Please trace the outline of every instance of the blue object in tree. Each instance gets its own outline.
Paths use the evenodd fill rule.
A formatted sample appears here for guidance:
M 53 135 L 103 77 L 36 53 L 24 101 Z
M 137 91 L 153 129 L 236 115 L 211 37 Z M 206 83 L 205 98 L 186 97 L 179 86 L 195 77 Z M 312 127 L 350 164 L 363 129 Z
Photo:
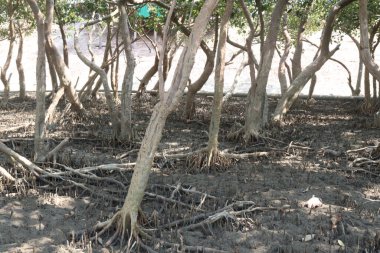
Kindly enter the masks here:
M 140 8 L 138 10 L 138 15 L 142 17 L 147 18 L 150 16 L 150 11 L 148 5 L 144 4 L 146 5 L 144 5 Z

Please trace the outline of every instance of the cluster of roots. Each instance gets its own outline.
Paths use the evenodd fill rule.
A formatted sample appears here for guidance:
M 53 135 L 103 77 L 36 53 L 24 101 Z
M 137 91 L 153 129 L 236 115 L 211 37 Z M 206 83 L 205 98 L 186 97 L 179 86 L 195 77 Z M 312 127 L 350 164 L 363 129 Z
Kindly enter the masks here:
M 194 153 L 187 157 L 186 164 L 189 172 L 194 173 L 205 172 L 209 173 L 211 171 L 224 171 L 228 169 L 234 162 L 234 160 L 228 157 L 222 152 L 218 150 L 212 151 L 205 149 Z

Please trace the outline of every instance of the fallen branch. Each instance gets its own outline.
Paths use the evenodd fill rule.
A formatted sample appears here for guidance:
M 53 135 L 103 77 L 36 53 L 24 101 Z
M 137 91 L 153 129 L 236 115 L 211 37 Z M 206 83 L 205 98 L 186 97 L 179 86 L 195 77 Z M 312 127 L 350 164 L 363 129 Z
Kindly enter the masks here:
M 70 140 L 70 138 L 66 137 L 61 143 L 57 145 L 54 149 L 49 152 L 44 156 L 42 156 L 39 160 L 39 162 L 43 162 L 48 160 L 52 157 L 54 157 L 54 161 L 57 159 L 55 159 L 57 154 Z
M 17 181 L 16 180 L 6 169 L 0 166 L 0 175 L 4 176 L 5 178 L 13 182 Z
M 12 158 L 21 164 L 27 169 L 35 175 L 38 176 L 41 174 L 45 174 L 46 172 L 41 168 L 36 165 L 26 158 L 13 151 L 13 150 L 7 147 L 4 143 L 0 142 L 0 152 L 1 152 Z

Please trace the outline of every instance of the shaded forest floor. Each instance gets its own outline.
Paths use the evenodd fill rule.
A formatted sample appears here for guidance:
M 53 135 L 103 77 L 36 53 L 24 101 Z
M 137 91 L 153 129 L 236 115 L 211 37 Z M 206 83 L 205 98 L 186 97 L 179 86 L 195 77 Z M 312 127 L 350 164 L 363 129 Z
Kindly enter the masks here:
M 142 242 L 158 252 L 380 252 L 380 131 L 371 126 L 372 118 L 361 113 L 359 100 L 316 100 L 313 106 L 299 100 L 287 116 L 283 126 L 270 126 L 259 140 L 248 144 L 226 138 L 229 133 L 243 123 L 245 98 L 232 98 L 224 105 L 220 135 L 220 149 L 235 154 L 266 152 L 264 156 L 233 160 L 228 168 L 218 166 L 210 168 L 196 169 L 188 167 L 190 161 L 175 155 L 200 149 L 206 145 L 208 138 L 207 134 L 212 102 L 212 97 L 198 96 L 195 120 L 184 121 L 180 109 L 169 117 L 152 171 L 142 208 L 144 214 L 140 218 L 140 223 L 152 237 Z M 87 104 L 88 112 L 80 116 L 65 110 L 65 104 L 60 104 L 55 123 L 49 127 L 47 146 L 50 150 L 66 137 L 70 137 L 70 141 L 53 161 L 39 165 L 55 173 L 72 168 L 81 172 L 86 166 L 96 178 L 84 178 L 73 172 L 64 181 L 58 178 L 45 181 L 21 174 L 16 164 L 0 153 L 0 165 L 20 179 L 15 186 L 4 179 L 0 179 L 0 252 L 118 252 L 118 244 L 104 248 L 107 235 L 90 242 L 86 233 L 77 234 L 110 217 L 122 206 L 133 170 L 139 143 L 120 143 L 112 140 L 105 100 L 100 98 L 98 103 Z M 32 158 L 35 99 L 20 101 L 13 97 L 6 108 L 0 108 L 0 139 L 10 148 L 28 158 Z M 134 103 L 135 132 L 141 139 L 157 98 L 147 95 Z M 322 200 L 322 205 L 311 209 L 307 201 L 314 195 Z M 100 166 L 105 164 L 124 164 L 110 169 Z M 144 248 L 134 245 L 134 252 L 146 252 Z M 274 108 L 276 100 L 270 99 L 270 109 Z

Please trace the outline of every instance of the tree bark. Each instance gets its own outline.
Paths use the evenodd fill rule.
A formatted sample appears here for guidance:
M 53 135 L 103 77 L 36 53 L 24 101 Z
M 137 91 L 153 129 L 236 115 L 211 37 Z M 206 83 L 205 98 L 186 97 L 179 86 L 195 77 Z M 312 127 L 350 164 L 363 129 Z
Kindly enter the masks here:
M 158 145 L 161 139 L 163 129 L 167 118 L 169 114 L 178 104 L 179 100 L 183 94 L 191 71 L 194 63 L 194 58 L 211 15 L 219 0 L 206 0 L 198 15 L 194 23 L 191 35 L 190 35 L 179 59 L 172 83 L 169 91 L 165 93 L 164 100 L 159 102 L 154 108 L 153 113 L 150 120 L 137 157 L 136 164 L 127 195 L 123 206 L 120 212 L 123 227 L 129 227 L 129 224 L 125 224 L 126 221 L 130 221 L 130 225 L 132 232 L 136 232 L 138 210 L 143 198 L 145 189 L 147 185 L 152 164 Z
M 341 0 L 334 6 L 333 6 L 328 15 L 325 22 L 325 26 L 322 33 L 320 48 L 320 53 L 318 57 L 302 71 L 299 75 L 295 77 L 291 85 L 286 92 L 279 101 L 276 107 L 273 117 L 273 121 L 281 121 L 283 117 L 287 112 L 293 104 L 298 97 L 303 88 L 306 84 L 313 76 L 324 64 L 339 48 L 339 46 L 330 51 L 329 46 L 330 41 L 333 30 L 334 22 L 337 14 L 345 7 L 355 0 Z
M 378 80 L 380 80 L 380 67 L 374 61 L 371 55 L 368 34 L 368 19 L 367 0 L 360 0 L 359 3 L 359 9 L 360 31 L 360 56 L 363 61 L 364 64 L 370 73 Z
M 305 27 L 309 17 L 309 12 L 312 6 L 313 2 L 313 0 L 309 1 L 308 2 L 305 9 L 301 15 L 298 28 L 297 35 L 297 39 L 294 53 L 292 61 L 292 78 L 294 79 L 301 73 L 302 69 L 302 60 L 303 46 L 303 42 Z
M 127 140 L 131 141 L 133 137 L 132 134 L 132 91 L 134 71 L 136 65 L 134 55 L 132 49 L 131 35 L 128 22 L 128 17 L 126 9 L 121 3 L 118 6 L 120 12 L 121 34 L 123 39 L 125 54 L 126 54 L 127 64 L 122 85 L 121 106 L 121 127 L 120 138 L 123 140 Z
M 193 83 L 188 86 L 188 91 L 186 95 L 185 114 L 185 119 L 191 119 L 193 116 L 195 112 L 195 106 L 194 101 L 196 93 L 202 88 L 207 81 L 209 77 L 213 71 L 215 63 L 215 49 L 213 50 L 203 50 L 207 57 L 205 65 L 202 73 L 198 79 Z
M 363 64 L 364 66 L 362 59 L 360 58 L 358 69 L 357 79 L 356 84 L 355 93 L 351 95 L 355 96 L 359 96 L 359 95 L 361 91 L 361 82 L 363 74 Z
M 78 56 L 84 64 L 85 64 L 94 71 L 100 76 L 100 79 L 103 84 L 103 86 L 106 98 L 106 101 L 110 112 L 113 134 L 115 138 L 118 138 L 120 134 L 120 122 L 117 111 L 116 104 L 113 97 L 109 86 L 107 74 L 104 69 L 98 66 L 93 62 L 89 60 L 83 55 L 78 46 L 78 34 L 76 33 L 74 37 L 74 47 Z
M 226 45 L 228 28 L 228 24 L 233 8 L 233 0 L 227 0 L 225 11 L 221 20 L 219 38 L 219 43 L 217 53 L 215 75 L 215 87 L 211 119 L 209 129 L 208 152 L 208 165 L 209 167 L 213 156 L 218 152 L 218 136 L 220 125 L 222 107 L 223 97 L 224 79 L 225 63 Z
M 51 54 L 55 69 L 59 77 L 61 85 L 65 86 L 65 93 L 67 97 L 71 104 L 73 110 L 78 112 L 82 112 L 83 106 L 79 99 L 79 98 L 74 88 L 70 71 L 62 58 L 52 39 L 51 32 L 51 28 L 53 20 L 54 8 L 54 0 L 46 0 L 46 25 L 45 27 L 46 45 L 48 49 Z
M 44 156 L 45 152 L 44 148 L 45 130 L 45 103 L 46 81 L 46 76 L 45 43 L 45 19 L 37 4 L 36 0 L 26 0 L 32 10 L 37 24 L 38 42 L 38 50 L 36 70 L 36 78 L 37 82 L 36 97 L 37 102 L 36 109 L 35 129 L 34 142 L 34 160 L 37 161 Z
M 252 137 L 257 137 L 262 128 L 266 123 L 267 119 L 266 110 L 266 90 L 268 78 L 271 67 L 277 39 L 277 36 L 280 28 L 281 18 L 287 4 L 289 0 L 278 0 L 272 13 L 267 36 L 264 44 L 263 55 L 260 62 L 257 79 L 256 80 L 256 87 L 251 87 L 248 94 L 248 104 L 245 118 L 244 135 L 244 139 L 248 141 Z
M 26 93 L 25 80 L 25 76 L 24 69 L 22 61 L 23 55 L 24 35 L 20 24 L 18 24 L 18 25 L 19 43 L 18 52 L 16 60 L 16 64 L 19 77 L 19 84 L 20 88 L 19 95 L 20 99 L 25 99 Z
M 368 36 L 368 12 L 367 8 L 368 2 L 367 0 L 359 0 L 359 10 L 360 32 L 360 47 L 359 45 L 360 56 L 365 66 L 367 71 L 375 78 L 380 81 L 380 66 L 376 64 L 371 54 L 370 47 L 370 40 Z M 380 109 L 374 116 L 374 123 L 376 127 L 380 127 Z
M 286 75 L 286 61 L 289 55 L 291 46 L 291 39 L 290 34 L 287 27 L 288 23 L 288 20 L 287 13 L 284 13 L 283 18 L 283 34 L 285 42 L 284 47 L 284 52 L 280 59 L 278 71 L 278 76 L 280 84 L 281 92 L 282 95 L 285 94 L 288 85 Z
M 9 68 L 12 57 L 14 44 L 15 43 L 14 24 L 14 22 L 13 17 L 15 9 L 14 11 L 12 0 L 8 0 L 7 3 L 7 13 L 9 22 L 8 26 L 9 30 L 9 44 L 8 51 L 5 63 L 4 63 L 3 67 L 0 67 L 0 78 L 4 86 L 3 95 L 3 99 L 2 104 L 5 105 L 8 103 L 10 90 L 10 82 L 11 74 L 7 77 L 7 72 Z

